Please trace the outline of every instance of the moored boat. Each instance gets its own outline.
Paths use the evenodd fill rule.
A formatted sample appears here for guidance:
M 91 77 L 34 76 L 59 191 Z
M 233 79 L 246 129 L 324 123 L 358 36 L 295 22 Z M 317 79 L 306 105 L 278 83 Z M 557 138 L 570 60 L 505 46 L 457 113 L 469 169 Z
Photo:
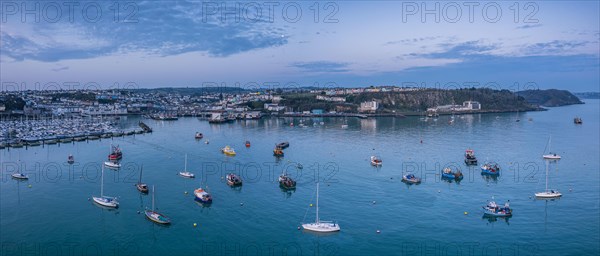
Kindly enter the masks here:
M 121 150 L 118 145 L 116 146 L 111 145 L 111 152 L 108 156 L 108 159 L 113 161 L 122 159 L 122 154 Z
M 171 219 L 166 216 L 162 214 L 155 211 L 155 206 L 154 208 L 155 200 L 155 190 L 153 185 L 152 202 L 152 209 L 150 210 L 145 210 L 145 216 L 150 220 L 154 222 L 159 224 L 163 224 L 167 225 L 171 223 Z
M 226 180 L 228 185 L 231 186 L 238 186 L 242 185 L 242 181 L 240 177 L 235 174 L 231 173 L 230 173 L 226 175 Z
M 284 155 L 283 149 L 280 147 L 276 147 L 273 151 L 273 155 L 279 157 L 283 157 Z
M 500 168 L 497 164 L 487 162 L 489 163 L 485 163 L 482 167 L 481 165 L 482 174 L 497 175 L 501 174 L 500 173 Z
M 112 197 L 106 196 L 103 195 L 103 174 L 104 169 L 102 166 L 101 177 L 101 192 L 99 197 L 96 197 L 92 196 L 93 202 L 101 206 L 112 208 L 118 208 L 119 204 L 119 203 L 116 197 Z
M 421 179 L 412 174 L 405 174 L 407 175 L 403 175 L 402 180 L 404 182 L 410 184 L 417 184 L 421 183 Z
M 104 166 L 109 167 L 107 168 L 118 169 L 121 167 L 120 163 L 112 161 L 106 161 L 105 163 L 104 161 Z
M 371 165 L 376 166 L 381 166 L 382 164 L 382 160 L 379 158 L 375 156 L 371 156 L 370 159 Z
M 465 152 L 465 158 L 464 160 L 465 164 L 470 165 L 477 165 L 478 162 L 474 154 L 474 151 L 471 149 L 467 149 Z
M 310 231 L 323 233 L 330 232 L 335 232 L 340 231 L 340 227 L 336 222 L 328 221 L 324 221 L 320 220 L 319 215 L 319 183 L 317 183 L 316 202 L 316 215 L 315 222 L 313 223 L 306 223 L 302 224 L 303 229 L 306 230 Z
M 574 123 L 577 124 L 582 124 L 582 119 L 579 117 L 575 117 L 574 119 Z
M 202 203 L 212 203 L 212 196 L 202 188 L 198 188 L 194 190 L 194 192 L 195 200 Z
M 545 159 L 554 160 L 560 160 L 561 158 L 561 156 L 555 153 L 553 153 L 550 151 L 551 145 L 551 137 L 550 137 L 547 143 L 546 148 L 548 151 L 548 153 L 547 154 L 543 154 L 543 158 Z M 545 151 L 546 153 L 546 150 Z
M 140 176 L 137 184 L 136 185 L 137 190 L 141 192 L 142 193 L 148 193 L 149 191 L 147 184 L 141 182 L 143 170 L 143 164 L 140 170 Z
M 279 144 L 278 142 L 277 147 L 279 147 L 283 149 L 287 148 L 288 146 L 289 148 L 289 142 L 282 142 L 280 143 Z
M 28 178 L 28 176 L 22 173 L 18 172 L 19 173 L 15 173 L 11 175 L 11 177 L 16 179 L 23 180 L 27 180 Z
M 250 141 L 247 140 L 245 143 L 245 145 L 247 148 L 251 146 Z
M 457 171 L 453 171 L 451 168 L 447 167 L 442 170 L 442 178 L 459 180 L 463 178 L 463 174 L 458 170 Z
M 500 206 L 494 201 L 489 201 L 487 205 L 483 206 L 482 205 L 484 215 L 500 217 L 507 217 L 512 216 L 512 210 L 509 205 L 510 200 L 503 205 L 505 206 Z
M 235 150 L 232 148 L 228 146 L 225 146 L 225 147 L 221 149 L 221 152 L 226 155 L 229 156 L 235 156 L 236 154 Z
M 178 173 L 179 176 L 186 178 L 195 178 L 195 175 L 187 170 L 187 155 L 186 153 L 185 158 L 184 170 Z
M 69 164 L 73 164 L 75 160 L 74 161 L 74 156 L 71 154 L 69 154 L 67 161 Z
M 284 173 L 280 175 L 278 179 L 280 186 L 281 187 L 285 189 L 295 189 L 296 187 L 296 182 L 285 173 Z
M 549 164 L 547 160 L 546 163 L 546 175 L 545 188 L 544 192 L 541 192 L 535 193 L 536 198 L 543 199 L 547 199 L 558 198 L 562 196 L 562 195 L 559 191 L 552 189 L 548 189 L 548 182 L 549 168 Z
M 196 132 L 195 137 L 195 139 L 202 139 L 203 138 L 203 134 L 199 132 Z

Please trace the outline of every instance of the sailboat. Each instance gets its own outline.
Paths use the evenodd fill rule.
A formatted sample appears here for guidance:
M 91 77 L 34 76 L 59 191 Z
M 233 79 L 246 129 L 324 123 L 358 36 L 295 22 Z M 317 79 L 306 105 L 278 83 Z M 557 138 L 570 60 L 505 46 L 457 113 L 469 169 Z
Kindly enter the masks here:
M 153 185 L 152 202 L 152 209 L 150 210 L 145 210 L 145 216 L 150 220 L 157 223 L 162 224 L 170 224 L 171 220 L 169 218 L 162 214 L 155 211 L 155 189 Z
M 551 153 L 550 150 L 551 141 L 551 137 L 550 137 L 547 144 L 548 154 L 544 154 L 543 157 L 545 159 L 556 160 L 561 159 L 561 156 L 555 153 Z
M 319 219 L 319 183 L 317 183 L 317 187 L 316 212 L 316 218 L 314 223 L 308 223 L 302 224 L 303 229 L 316 232 L 333 232 L 340 231 L 340 228 L 338 224 L 334 222 L 328 221 L 323 221 Z
M 101 178 L 101 192 L 100 197 L 92 197 L 94 202 L 102 206 L 114 208 L 117 208 L 119 204 L 116 197 L 112 197 L 106 196 L 103 195 L 103 178 L 104 168 L 102 165 Z
M 20 164 L 20 152 L 19 154 L 19 167 L 17 173 L 11 174 L 12 178 L 22 180 L 28 180 L 28 176 L 27 175 L 22 173 L 20 170 L 21 165 Z
M 142 174 L 143 170 L 143 166 L 142 164 L 140 171 L 140 175 L 138 183 L 136 184 L 136 188 L 142 193 L 148 193 L 148 188 L 147 184 L 141 182 Z
M 562 196 L 562 195 L 559 191 L 555 190 L 549 190 L 548 187 L 549 161 L 546 161 L 546 182 L 545 191 L 543 192 L 534 193 L 537 198 L 547 199 L 545 198 L 557 198 Z
M 187 170 L 187 153 L 185 156 L 185 163 L 184 170 L 180 172 L 179 173 L 180 176 L 187 178 L 195 178 L 195 175 L 192 173 L 188 171 Z

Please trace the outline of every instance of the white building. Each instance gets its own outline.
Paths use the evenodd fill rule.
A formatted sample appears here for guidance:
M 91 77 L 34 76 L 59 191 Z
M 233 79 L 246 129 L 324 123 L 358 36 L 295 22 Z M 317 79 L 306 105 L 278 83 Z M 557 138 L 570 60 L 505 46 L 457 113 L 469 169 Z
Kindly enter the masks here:
M 359 109 L 359 112 L 374 112 L 378 109 L 379 105 L 378 102 L 374 101 L 368 101 L 366 102 L 362 102 Z
M 479 102 L 475 101 L 467 101 L 463 102 L 463 109 L 470 110 L 481 110 L 481 104 Z

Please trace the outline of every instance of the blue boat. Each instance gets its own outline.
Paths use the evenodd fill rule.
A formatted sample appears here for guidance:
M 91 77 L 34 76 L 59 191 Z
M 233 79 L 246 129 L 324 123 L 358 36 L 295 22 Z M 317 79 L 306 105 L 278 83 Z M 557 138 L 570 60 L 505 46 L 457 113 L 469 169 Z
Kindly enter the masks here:
M 508 201 L 502 206 L 497 205 L 495 201 L 489 201 L 487 205 L 486 206 L 482 206 L 484 215 L 490 216 L 503 217 L 508 217 L 512 216 L 512 210 L 509 205 L 509 201 Z
M 442 178 L 459 180 L 463 178 L 463 174 L 459 171 L 454 172 L 449 168 L 444 168 L 442 171 Z
M 500 169 L 498 165 L 497 164 L 487 163 L 481 167 L 482 173 L 482 174 L 495 175 L 499 175 L 500 173 Z
M 202 188 L 199 188 L 194 191 L 195 199 L 197 201 L 205 204 L 209 204 L 212 203 L 212 196 Z

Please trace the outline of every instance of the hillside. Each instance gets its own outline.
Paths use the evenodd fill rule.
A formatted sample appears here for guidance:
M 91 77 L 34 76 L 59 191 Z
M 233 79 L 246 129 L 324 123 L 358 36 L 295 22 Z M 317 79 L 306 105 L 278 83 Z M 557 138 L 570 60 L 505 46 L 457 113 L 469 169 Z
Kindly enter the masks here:
M 527 100 L 531 104 L 537 105 L 545 107 L 555 107 L 576 104 L 584 104 L 579 98 L 570 92 L 566 90 L 549 89 L 547 90 L 529 90 L 517 92 L 517 94 L 521 96 Z

